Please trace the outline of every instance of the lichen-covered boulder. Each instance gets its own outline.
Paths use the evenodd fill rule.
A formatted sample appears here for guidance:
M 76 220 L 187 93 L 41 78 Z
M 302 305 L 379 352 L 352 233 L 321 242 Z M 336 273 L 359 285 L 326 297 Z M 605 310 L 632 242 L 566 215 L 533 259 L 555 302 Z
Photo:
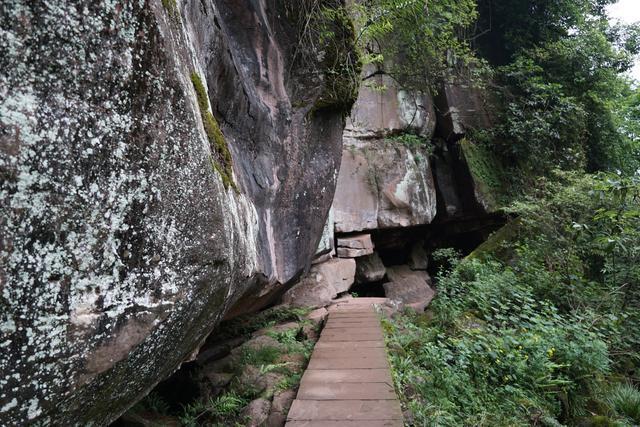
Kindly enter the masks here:
M 404 227 L 428 224 L 433 220 L 436 214 L 436 189 L 434 183 L 428 154 L 423 149 L 409 148 L 399 143 L 381 140 L 373 140 L 344 147 L 342 161 L 333 206 L 333 217 L 336 232 L 351 232 L 378 229 Z
M 336 88 L 335 73 L 325 73 L 321 56 L 301 40 L 291 3 L 282 1 L 226 0 L 152 0 L 109 2 L 81 1 L 5 0 L 0 11 L 0 313 L 0 425 L 106 425 L 188 357 L 238 299 L 253 309 L 270 301 L 288 283 L 303 272 L 315 252 L 331 202 L 340 159 L 342 132 L 349 96 L 334 100 L 326 87 Z M 340 58 L 349 58 L 353 30 L 336 22 L 334 44 L 340 45 Z M 340 87 L 347 89 L 353 80 L 350 76 Z M 309 52 L 302 62 L 296 52 Z

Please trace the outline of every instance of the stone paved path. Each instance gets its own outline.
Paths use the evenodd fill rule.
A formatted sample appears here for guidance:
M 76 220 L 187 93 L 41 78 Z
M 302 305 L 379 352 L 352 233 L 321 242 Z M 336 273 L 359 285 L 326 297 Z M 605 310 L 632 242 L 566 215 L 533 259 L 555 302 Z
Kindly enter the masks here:
M 308 367 L 302 378 L 298 394 L 289 411 L 286 427 L 336 427 L 341 426 L 354 427 L 403 426 L 401 407 L 394 390 L 384 345 L 383 335 L 378 316 L 371 304 L 384 302 L 384 298 L 358 298 L 331 306 L 326 324 L 312 354 Z

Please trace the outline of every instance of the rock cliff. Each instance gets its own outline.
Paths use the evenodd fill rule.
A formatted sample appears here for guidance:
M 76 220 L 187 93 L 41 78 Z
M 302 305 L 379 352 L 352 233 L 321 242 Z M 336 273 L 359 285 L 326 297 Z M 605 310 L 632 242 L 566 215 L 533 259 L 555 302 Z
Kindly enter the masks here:
M 351 103 L 347 95 L 335 100 L 325 92 L 327 59 L 303 43 L 291 2 L 255 0 L 157 0 L 113 2 L 59 2 L 7 0 L 0 11 L 0 238 L 0 425 L 48 424 L 59 425 L 107 424 L 190 356 L 234 303 L 254 309 L 266 303 L 304 271 L 316 249 L 333 196 L 340 160 L 345 111 Z M 334 28 L 342 58 L 350 58 L 352 27 Z M 327 1 L 326 7 L 340 7 L 340 1 Z M 346 94 L 354 79 L 345 78 Z M 301 62 L 299 51 L 311 52 Z

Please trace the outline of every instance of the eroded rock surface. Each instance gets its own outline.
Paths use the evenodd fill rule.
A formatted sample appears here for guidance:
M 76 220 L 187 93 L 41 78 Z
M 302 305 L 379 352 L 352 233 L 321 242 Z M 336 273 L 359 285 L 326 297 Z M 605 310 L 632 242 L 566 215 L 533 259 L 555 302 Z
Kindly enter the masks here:
M 284 285 L 302 272 L 316 250 L 331 201 L 340 158 L 344 105 L 314 107 L 324 87 L 322 70 L 315 74 L 292 63 L 298 34 L 282 3 L 247 0 L 186 0 L 177 2 L 154 0 L 135 2 L 47 2 L 39 0 L 7 0 L 0 10 L 0 240 L 0 424 L 107 424 L 189 357 L 233 303 L 242 297 L 254 308 L 267 302 Z M 220 125 L 233 160 L 233 179 L 238 190 L 226 187 L 212 163 L 213 149 L 206 135 L 190 75 L 197 74 L 204 83 L 211 113 Z
M 356 280 L 360 283 L 367 283 L 376 282 L 382 280 L 387 272 L 377 252 L 370 255 L 357 258 L 356 263 Z
M 428 140 L 433 136 L 436 126 L 436 113 L 432 99 L 428 94 L 409 91 L 399 88 L 395 80 L 383 72 L 377 70 L 373 65 L 368 65 L 363 71 L 362 75 L 364 80 L 360 88 L 357 101 L 346 124 L 345 135 L 346 140 L 381 138 L 402 132 L 410 132 L 419 135 Z
M 333 204 L 335 231 L 344 233 L 367 230 L 390 228 L 429 224 L 434 219 L 436 212 L 436 191 L 428 155 L 420 149 L 410 149 L 402 144 L 382 141 L 368 141 L 346 146 L 343 150 L 343 157 Z

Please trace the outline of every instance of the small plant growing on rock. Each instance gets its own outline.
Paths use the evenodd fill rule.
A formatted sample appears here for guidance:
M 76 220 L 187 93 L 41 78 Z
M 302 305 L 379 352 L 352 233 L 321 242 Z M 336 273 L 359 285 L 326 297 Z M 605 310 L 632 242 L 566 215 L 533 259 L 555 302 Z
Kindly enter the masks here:
M 237 190 L 233 179 L 232 158 L 225 139 L 217 121 L 214 117 L 209 109 L 209 104 L 206 90 L 198 74 L 194 72 L 191 75 L 191 80 L 196 94 L 202 121 L 209 143 L 212 155 L 211 161 L 213 169 L 219 173 L 222 178 L 224 186 L 228 189 L 230 186 Z
M 199 400 L 188 405 L 184 409 L 183 415 L 180 418 L 181 423 L 186 426 L 195 426 L 200 425 L 201 418 L 213 418 L 220 422 L 212 424 L 215 425 L 225 425 L 224 422 L 237 417 L 241 409 L 248 403 L 247 400 L 239 396 L 235 392 L 230 392 L 214 398 L 210 398 L 208 401 Z
M 176 0 L 162 0 L 162 4 L 164 8 L 170 17 L 176 20 L 178 20 L 180 16 L 180 13 L 177 4 Z

